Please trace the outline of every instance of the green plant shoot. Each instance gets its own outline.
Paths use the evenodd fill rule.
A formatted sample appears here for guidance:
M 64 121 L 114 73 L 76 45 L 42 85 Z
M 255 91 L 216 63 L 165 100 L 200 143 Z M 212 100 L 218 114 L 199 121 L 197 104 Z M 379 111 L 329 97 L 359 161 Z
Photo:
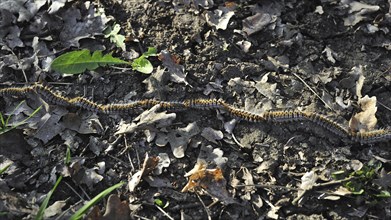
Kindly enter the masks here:
M 149 74 L 153 71 L 153 67 L 149 60 L 147 58 L 151 56 L 157 56 L 157 52 L 156 48 L 152 47 L 149 47 L 147 52 L 143 53 L 140 57 L 136 58 L 132 63 L 132 67 L 133 69 L 142 73 Z
M 100 66 L 104 67 L 105 66 L 125 64 L 129 65 L 130 63 L 121 59 L 113 57 L 111 53 L 104 55 L 103 56 L 102 51 L 99 50 L 92 53 L 87 49 L 84 49 L 79 51 L 74 51 L 66 53 L 58 57 L 52 62 L 51 67 L 54 70 L 64 74 L 78 74 L 82 73 L 87 70 L 94 70 Z
M 125 36 L 120 34 L 119 33 L 119 32 L 121 28 L 119 24 L 115 24 L 111 27 L 112 26 L 108 26 L 104 32 L 105 36 L 105 38 L 110 38 L 110 42 L 115 43 L 117 47 L 121 48 L 124 51 L 126 51 L 125 42 Z

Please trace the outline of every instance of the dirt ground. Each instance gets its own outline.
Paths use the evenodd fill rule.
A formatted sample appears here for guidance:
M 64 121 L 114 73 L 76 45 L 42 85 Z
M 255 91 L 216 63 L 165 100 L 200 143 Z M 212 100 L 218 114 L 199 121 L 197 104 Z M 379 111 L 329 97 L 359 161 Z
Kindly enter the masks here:
M 2 88 L 13 86 L 20 87 L 27 83 L 38 82 L 47 84 L 55 91 L 67 97 L 83 96 L 99 103 L 119 103 L 131 100 L 152 99 L 174 101 L 198 98 L 218 98 L 244 110 L 259 113 L 269 110 L 293 109 L 324 114 L 347 128 L 352 117 L 362 110 L 359 102 L 366 96 L 376 98 L 377 108 L 375 129 L 391 127 L 391 44 L 390 37 L 391 21 L 390 2 L 383 0 L 368 1 L 334 0 L 306 1 L 295 0 L 275 1 L 241 1 L 197 0 L 190 1 L 104 0 L 91 2 L 69 1 L 57 9 L 46 1 L 33 13 L 11 10 L 4 0 L 2 8 L 2 27 L 0 81 Z M 293 122 L 285 124 L 256 123 L 233 119 L 230 115 L 218 110 L 192 110 L 161 112 L 146 110 L 133 115 L 97 114 L 75 107 L 46 105 L 26 123 L 0 136 L 0 168 L 13 163 L 0 177 L 0 219 L 30 219 L 34 217 L 41 203 L 60 175 L 65 176 L 49 202 L 53 212 L 46 215 L 46 219 L 66 219 L 86 202 L 105 189 L 121 181 L 130 181 L 114 192 L 126 206 L 110 212 L 107 198 L 97 204 L 100 210 L 89 215 L 91 219 L 344 219 L 391 219 L 390 196 L 377 196 L 390 190 L 391 143 L 387 141 L 364 144 L 348 142 L 319 126 L 309 123 Z M 154 68 L 152 74 L 144 74 L 123 66 L 103 67 L 77 75 L 65 76 L 51 70 L 48 66 L 52 59 L 66 52 L 79 49 L 102 50 L 122 59 L 131 61 L 149 48 L 154 46 L 161 55 L 149 58 Z M 11 123 L 23 120 L 43 102 L 38 96 L 30 94 L 26 97 L 6 96 L 0 98 L 0 111 L 4 116 L 12 115 Z M 332 178 L 335 171 L 349 173 L 377 165 L 373 178 L 361 179 L 361 193 L 347 191 L 346 182 L 336 182 Z M 114 23 L 120 24 L 120 34 L 125 35 L 125 52 L 103 36 L 103 30 Z M 134 175 L 142 169 L 145 157 L 161 162 L 150 172 L 146 170 L 139 183 Z M 71 149 L 72 165 L 63 165 L 67 146 Z M 14 111 L 21 100 L 26 100 L 18 110 Z M 26 4 L 22 6 L 31 12 L 31 5 Z M 188 192 L 182 192 L 186 185 L 191 187 Z M 189 177 L 194 181 L 188 184 Z

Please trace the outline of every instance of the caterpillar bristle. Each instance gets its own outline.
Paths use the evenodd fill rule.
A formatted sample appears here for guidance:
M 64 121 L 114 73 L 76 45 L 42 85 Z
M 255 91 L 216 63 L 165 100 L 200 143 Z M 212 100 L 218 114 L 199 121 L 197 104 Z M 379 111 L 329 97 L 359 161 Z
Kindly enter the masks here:
M 32 86 L 20 87 L 13 87 L 0 89 L 0 95 L 25 95 L 30 93 L 39 95 L 44 101 L 54 105 L 71 106 L 75 106 L 85 110 L 107 114 L 131 114 L 138 110 L 149 109 L 154 106 L 159 104 L 162 110 L 174 110 L 174 111 L 190 109 L 205 110 L 216 109 L 223 110 L 233 117 L 252 122 L 264 122 L 264 121 L 276 123 L 292 123 L 308 121 L 331 132 L 342 138 L 342 140 L 346 140 L 363 144 L 370 144 L 380 142 L 391 141 L 391 129 L 384 129 L 362 132 L 355 132 L 347 130 L 344 126 L 332 120 L 321 114 L 310 112 L 297 111 L 297 110 L 268 111 L 258 114 L 240 109 L 233 106 L 220 99 L 193 99 L 181 101 L 161 101 L 153 99 L 147 99 L 121 104 L 99 104 L 83 97 L 76 97 L 71 99 L 55 93 L 51 88 L 38 84 Z

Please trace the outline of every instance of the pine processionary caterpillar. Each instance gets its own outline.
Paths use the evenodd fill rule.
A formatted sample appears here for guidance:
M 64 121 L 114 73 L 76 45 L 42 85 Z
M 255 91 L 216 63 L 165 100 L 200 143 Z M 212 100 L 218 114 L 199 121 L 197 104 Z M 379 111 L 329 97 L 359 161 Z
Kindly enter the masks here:
M 83 97 L 76 97 L 71 99 L 55 93 L 48 87 L 37 84 L 36 85 L 19 88 L 20 87 L 13 87 L 0 89 L 0 95 L 24 95 L 32 93 L 38 94 L 46 102 L 56 105 L 67 106 L 75 106 L 90 111 L 107 114 L 130 114 L 141 109 L 148 109 L 159 104 L 161 109 L 168 110 L 178 110 L 195 109 L 200 110 L 219 109 L 224 111 L 234 117 L 248 121 L 255 122 L 289 123 L 298 122 L 310 122 L 327 130 L 345 140 L 356 142 L 363 144 L 369 144 L 378 142 L 391 141 L 391 130 L 382 129 L 364 132 L 351 132 L 342 125 L 320 114 L 311 112 L 304 112 L 295 110 L 269 111 L 259 114 L 252 113 L 235 107 L 227 103 L 220 99 L 193 99 L 181 101 L 161 101 L 153 99 L 147 99 L 121 104 L 99 104 Z

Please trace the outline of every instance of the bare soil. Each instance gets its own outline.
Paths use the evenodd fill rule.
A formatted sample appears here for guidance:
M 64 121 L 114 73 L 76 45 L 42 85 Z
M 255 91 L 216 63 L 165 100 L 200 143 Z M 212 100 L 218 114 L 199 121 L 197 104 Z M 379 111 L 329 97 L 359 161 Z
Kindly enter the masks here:
M 157 198 L 170 203 L 163 210 L 174 219 L 299 219 L 390 219 L 390 198 L 377 198 L 369 190 L 360 195 L 349 194 L 335 195 L 341 184 L 320 187 L 308 192 L 296 203 L 303 175 L 312 171 L 317 174 L 317 183 L 330 183 L 332 172 L 344 170 L 350 172 L 360 166 L 375 162 L 383 165 L 377 180 L 390 173 L 390 141 L 371 144 L 348 143 L 323 128 L 305 123 L 272 124 L 237 121 L 231 134 L 225 127 L 232 117 L 216 110 L 190 110 L 175 112 L 176 119 L 167 126 L 142 128 L 122 136 L 114 135 L 121 123 L 131 123 L 137 115 L 95 115 L 77 108 L 52 107 L 45 113 L 58 116 L 58 120 L 46 129 L 52 131 L 58 129 L 58 134 L 45 141 L 34 137 L 41 128 L 21 126 L 0 136 L 0 162 L 13 161 L 12 168 L 0 176 L 1 201 L 0 206 L 4 219 L 31 219 L 59 175 L 64 173 L 64 160 L 67 144 L 70 148 L 74 163 L 79 163 L 79 168 L 72 167 L 55 192 L 49 205 L 57 201 L 66 201 L 62 211 L 50 218 L 66 218 L 81 206 L 81 201 L 90 199 L 105 189 L 121 181 L 128 181 L 141 167 L 146 153 L 151 157 L 167 153 L 171 164 L 159 175 L 151 175 L 160 180 L 168 181 L 169 185 L 153 187 L 144 178 L 132 193 L 125 186 L 114 192 L 130 205 L 132 219 L 163 219 L 167 217 L 154 203 Z M 360 14 L 352 9 L 352 5 L 335 1 L 306 1 L 288 0 L 279 2 L 271 1 L 194 1 L 188 4 L 184 1 L 130 1 L 100 0 L 94 6 L 104 8 L 106 16 L 111 16 L 122 28 L 121 33 L 126 35 L 126 51 L 145 52 L 149 46 L 161 51 L 167 51 L 177 66 L 182 65 L 185 78 L 179 81 L 158 56 L 149 58 L 155 68 L 153 74 L 143 74 L 129 69 L 124 72 L 119 69 L 104 67 L 78 75 L 66 77 L 50 72 L 35 73 L 33 68 L 22 71 L 4 65 L 0 80 L 4 87 L 24 83 L 24 73 L 30 82 L 38 81 L 50 84 L 53 89 L 68 97 L 83 96 L 100 103 L 112 103 L 150 98 L 172 101 L 196 98 L 220 98 L 240 108 L 259 113 L 271 109 L 296 109 L 321 113 L 347 126 L 352 115 L 360 111 L 356 89 L 359 75 L 366 77 L 360 93 L 377 98 L 377 128 L 391 126 L 391 84 L 389 43 L 391 23 L 389 11 L 390 6 L 388 1 L 361 1 L 380 8 Z M 181 192 L 188 180 L 185 176 L 201 158 L 200 153 L 210 145 L 209 152 L 223 152 L 218 158 L 226 158 L 221 168 L 226 182 L 222 192 L 210 186 L 196 192 Z M 159 148 L 156 138 L 149 139 L 149 131 L 169 136 L 195 122 L 199 132 L 188 138 L 183 158 L 175 158 L 171 144 Z M 128 55 L 100 35 L 93 39 L 87 38 L 80 41 L 80 48 L 92 49 L 98 45 L 124 60 Z M 225 29 L 218 29 L 206 21 L 207 14 L 224 8 L 234 12 Z M 245 32 L 246 19 L 258 13 L 270 12 L 271 20 L 260 30 L 250 34 Z M 53 39 L 47 47 L 60 53 L 78 49 L 64 47 L 56 31 L 48 30 Z M 0 112 L 9 112 L 23 99 L 19 97 L 2 97 Z M 31 47 L 15 47 L 14 53 L 21 59 L 32 53 Z M 225 190 L 234 199 L 232 204 L 216 199 Z M 27 96 L 27 105 L 33 109 L 41 103 L 37 97 Z M 88 120 L 88 133 L 71 127 Z M 60 10 L 64 11 L 71 7 L 81 8 L 82 2 L 76 1 L 67 4 Z M 218 168 L 213 158 L 207 166 L 211 169 Z M 212 129 L 211 135 L 221 134 L 222 138 L 206 138 Z M 97 204 L 104 212 L 107 199 Z M 247 51 L 242 48 L 243 42 L 252 44 Z M 355 24 L 345 23 L 358 18 L 364 17 Z M 202 6 L 206 2 L 214 2 L 209 6 Z M 46 5 L 40 10 L 49 10 Z M 9 54 L 3 49 L 2 55 Z

